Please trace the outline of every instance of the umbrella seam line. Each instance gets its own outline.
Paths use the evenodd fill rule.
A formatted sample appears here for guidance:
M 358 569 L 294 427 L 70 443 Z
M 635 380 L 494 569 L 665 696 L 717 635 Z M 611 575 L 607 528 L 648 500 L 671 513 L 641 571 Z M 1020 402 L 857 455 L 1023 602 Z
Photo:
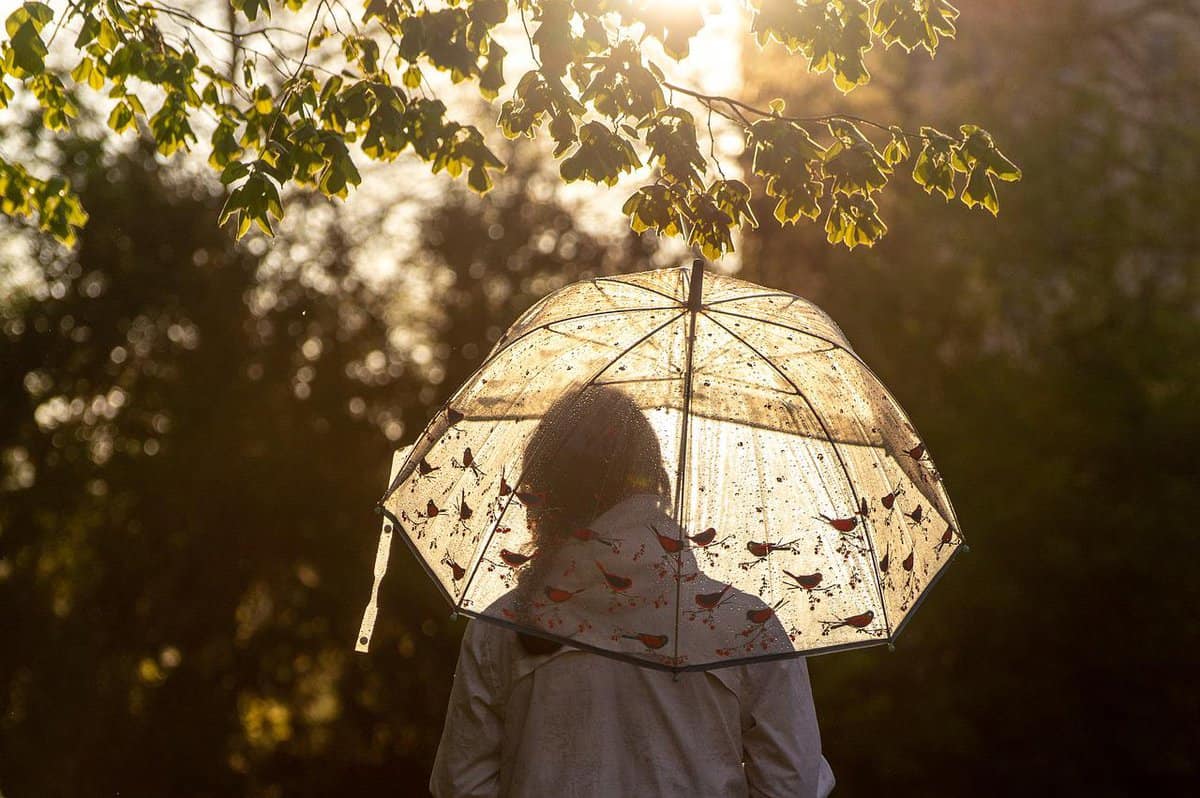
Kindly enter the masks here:
M 591 653 L 611 659 L 658 671 L 671 673 L 704 672 L 748 664 L 818 656 L 843 651 L 887 645 L 892 640 L 886 637 L 862 641 L 835 644 L 821 648 L 801 651 L 797 650 L 683 666 L 671 666 L 629 653 L 611 650 L 549 632 L 527 628 L 513 622 L 474 610 L 462 609 L 461 614 L 490 624 L 557 642 L 581 652 Z
M 683 301 L 677 297 L 673 297 L 661 291 L 639 284 L 626 281 L 615 277 L 607 276 L 592 277 L 589 281 L 593 283 L 602 282 L 614 282 L 623 285 L 646 291 L 682 304 Z

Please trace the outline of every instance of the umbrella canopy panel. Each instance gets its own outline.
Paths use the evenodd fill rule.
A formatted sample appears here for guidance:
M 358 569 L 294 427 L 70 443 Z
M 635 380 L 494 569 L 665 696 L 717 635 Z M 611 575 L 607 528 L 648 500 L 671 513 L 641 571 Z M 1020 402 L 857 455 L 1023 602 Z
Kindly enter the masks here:
M 952 507 L 927 451 L 903 412 L 825 313 L 803 299 L 720 275 L 706 274 L 698 310 L 688 308 L 689 271 L 677 268 L 575 283 L 538 302 L 515 323 L 482 366 L 425 429 L 382 503 L 453 605 L 464 612 L 578 646 L 664 668 L 695 669 L 766 657 L 792 656 L 891 640 L 962 541 Z

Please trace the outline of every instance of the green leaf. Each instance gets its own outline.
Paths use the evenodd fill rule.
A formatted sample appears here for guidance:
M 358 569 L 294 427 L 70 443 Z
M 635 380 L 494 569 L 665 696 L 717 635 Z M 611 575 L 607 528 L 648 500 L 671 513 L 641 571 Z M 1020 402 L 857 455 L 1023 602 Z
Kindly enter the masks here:
M 875 0 L 875 10 L 873 30 L 887 46 L 897 43 L 908 53 L 917 47 L 924 47 L 931 57 L 936 50 L 940 37 L 953 38 L 955 34 L 954 21 L 960 12 L 945 0 L 924 0 L 918 3 L 907 0 Z
M 111 24 L 108 19 L 103 19 L 100 24 L 97 41 L 103 51 L 108 52 L 112 51 L 120 44 L 121 40 L 116 30 Z
M 622 208 L 622 212 L 629 217 L 632 229 L 639 233 L 649 230 L 653 230 L 660 235 L 671 236 L 681 235 L 684 228 L 683 220 L 676 194 L 666 185 L 651 185 L 639 189 L 627 199 Z
M 260 9 L 268 19 L 271 15 L 269 0 L 229 0 L 231 6 L 236 10 L 242 12 L 249 21 L 256 21 Z
M 830 244 L 843 244 L 852 250 L 859 245 L 871 246 L 886 234 L 887 228 L 878 214 L 876 203 L 868 197 L 861 195 L 840 195 L 835 197 L 824 226 Z
M 913 179 L 929 193 L 938 190 L 948 202 L 955 194 L 955 170 L 954 163 L 959 143 L 954 139 L 930 127 L 923 127 L 921 131 L 923 146 L 914 166 Z
M 712 197 L 716 205 L 728 218 L 732 227 L 741 227 L 744 223 L 754 228 L 758 228 L 758 223 L 750 206 L 751 190 L 745 183 L 739 180 L 717 180 L 710 186 L 707 193 Z
M 834 178 L 833 192 L 847 194 L 857 193 L 870 194 L 882 188 L 887 182 L 891 169 L 885 158 L 875 148 L 872 142 L 852 123 L 846 120 L 834 120 L 829 123 L 829 128 L 836 141 L 825 154 L 825 173 Z
M 245 162 L 238 161 L 234 161 L 227 164 L 222 172 L 220 179 L 222 183 L 227 185 L 243 178 L 250 172 L 250 164 Z
M 24 2 L 23 7 L 35 25 L 39 33 L 53 18 L 53 12 L 49 5 L 39 2 Z
M 100 22 L 95 16 L 85 15 L 83 23 L 74 44 L 77 49 L 81 49 L 95 39 L 99 33 L 100 29 Z
M 980 163 L 972 169 L 960 196 L 961 201 L 969 207 L 981 206 L 997 216 L 999 210 L 999 204 L 994 183 L 987 167 Z
M 564 160 L 560 167 L 560 175 L 568 182 L 582 179 L 614 186 L 622 173 L 631 172 L 641 164 L 635 150 L 622 138 L 600 122 L 589 122 L 580 129 L 578 146 L 574 154 Z
M 9 17 L 9 28 L 11 33 L 10 46 L 6 54 L 6 69 L 18 77 L 41 74 L 45 68 L 45 57 L 48 51 L 39 34 L 38 29 L 33 20 L 28 17 L 13 29 L 12 22 L 13 18 L 25 10 L 20 9 Z
M 108 126 L 116 132 L 121 133 L 125 130 L 134 125 L 134 114 L 128 103 L 121 101 L 116 104 L 109 116 L 107 122 Z
M 900 128 L 893 126 L 888 129 L 893 136 L 883 151 L 883 158 L 889 167 L 894 167 L 907 160 L 911 155 L 908 138 Z
M 650 163 L 657 165 L 664 178 L 681 185 L 701 186 L 706 161 L 698 146 L 694 119 L 688 111 L 673 106 L 664 109 L 643 121 L 641 126 L 646 128 L 645 141 L 651 152 Z
M 77 83 L 82 83 L 87 81 L 93 70 L 93 62 L 91 58 L 85 56 L 74 69 L 71 70 L 70 74 L 73 80 Z

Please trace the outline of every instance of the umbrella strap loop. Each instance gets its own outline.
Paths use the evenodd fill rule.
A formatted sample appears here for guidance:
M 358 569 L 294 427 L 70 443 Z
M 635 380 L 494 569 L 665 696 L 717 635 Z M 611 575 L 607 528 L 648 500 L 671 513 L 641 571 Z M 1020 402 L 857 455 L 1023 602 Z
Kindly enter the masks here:
M 376 553 L 373 584 L 369 600 L 364 611 L 358 635 L 356 639 L 355 650 L 362 653 L 368 652 L 376 621 L 380 586 L 387 570 L 393 531 L 398 528 L 396 520 L 384 510 L 382 504 L 376 509 L 384 516 Z M 390 485 L 405 462 L 413 447 L 409 445 L 394 452 L 389 481 Z
M 392 519 L 385 516 L 381 530 L 376 554 L 373 585 L 368 603 L 365 608 L 355 646 L 355 651 L 364 653 L 368 651 L 376 620 L 379 590 L 388 566 L 393 527 Z

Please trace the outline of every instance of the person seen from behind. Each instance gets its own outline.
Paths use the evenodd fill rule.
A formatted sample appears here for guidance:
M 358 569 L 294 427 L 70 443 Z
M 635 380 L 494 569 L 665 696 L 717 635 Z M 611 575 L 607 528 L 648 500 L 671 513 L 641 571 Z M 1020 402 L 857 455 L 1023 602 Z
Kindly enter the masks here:
M 532 616 L 550 569 L 560 567 L 573 542 L 570 532 L 584 527 L 630 551 L 648 542 L 642 539 L 670 528 L 671 484 L 652 425 L 628 393 L 611 386 L 594 385 L 559 399 L 541 419 L 523 453 L 521 488 L 547 498 L 541 507 L 529 509 L 527 521 L 538 554 L 522 572 L 514 587 L 482 613 L 487 619 L 469 621 L 463 637 L 443 732 L 428 787 L 435 798 L 538 798 L 569 795 L 576 798 L 669 797 L 825 798 L 835 785 L 832 770 L 824 758 L 806 663 L 803 657 L 739 664 L 698 672 L 671 673 L 566 645 L 559 639 L 532 635 L 491 621 Z M 606 599 L 596 591 L 582 592 L 570 602 L 583 619 L 593 612 L 628 628 L 650 628 L 647 613 L 675 613 L 674 607 L 596 605 Z

